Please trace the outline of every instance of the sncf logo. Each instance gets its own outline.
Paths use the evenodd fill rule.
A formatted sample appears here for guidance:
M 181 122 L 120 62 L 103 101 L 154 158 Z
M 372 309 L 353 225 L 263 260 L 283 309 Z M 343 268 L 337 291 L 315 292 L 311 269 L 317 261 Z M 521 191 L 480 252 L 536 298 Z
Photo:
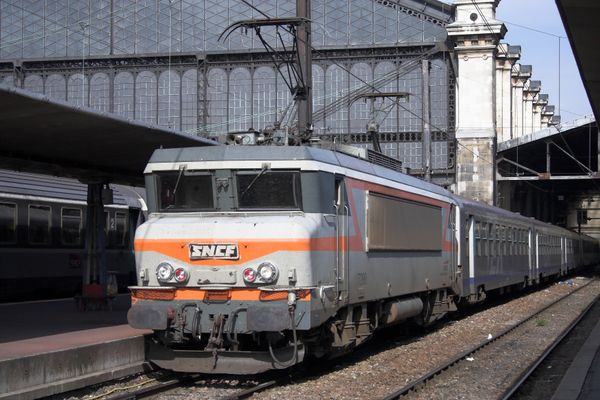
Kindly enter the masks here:
M 189 244 L 190 260 L 203 259 L 226 259 L 235 260 L 239 259 L 238 247 L 237 244 Z

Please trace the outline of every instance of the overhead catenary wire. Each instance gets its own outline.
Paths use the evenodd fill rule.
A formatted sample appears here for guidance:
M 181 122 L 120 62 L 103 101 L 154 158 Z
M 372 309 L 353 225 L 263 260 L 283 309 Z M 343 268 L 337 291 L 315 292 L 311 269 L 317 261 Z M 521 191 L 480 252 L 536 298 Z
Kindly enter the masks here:
M 325 59 L 333 63 L 332 64 L 336 65 L 348 73 L 349 75 L 362 82 L 373 90 L 379 93 L 382 93 L 372 82 L 368 82 L 361 77 L 355 74 L 349 69 L 342 64 L 330 58 L 325 55 Z M 474 152 L 474 151 L 463 145 L 460 142 L 456 141 L 457 145 L 471 153 L 478 158 L 492 166 L 496 165 L 491 161 Z M 405 107 L 400 103 L 398 101 L 398 106 L 405 111 L 419 119 L 423 122 L 425 121 L 422 116 Z M 324 54 L 317 49 L 310 43 L 304 43 L 310 46 L 313 51 L 318 54 Z M 434 124 L 430 122 L 430 126 L 435 129 L 442 132 L 446 132 L 446 130 L 440 128 Z M 416 57 L 420 60 L 427 59 L 424 57 Z M 498 165 L 496 168 L 500 169 Z

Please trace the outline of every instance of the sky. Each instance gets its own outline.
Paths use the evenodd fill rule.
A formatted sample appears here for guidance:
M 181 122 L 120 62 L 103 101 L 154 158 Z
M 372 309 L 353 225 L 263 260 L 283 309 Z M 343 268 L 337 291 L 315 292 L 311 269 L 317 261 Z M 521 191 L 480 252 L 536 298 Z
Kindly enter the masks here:
M 533 69 L 532 79 L 542 81 L 542 93 L 549 93 L 549 104 L 559 107 L 559 91 L 562 122 L 571 121 L 586 115 L 591 115 L 592 111 L 568 40 L 556 4 L 554 0 L 501 0 L 496 12 L 496 19 L 503 21 L 506 25 L 508 30 L 503 42 L 521 46 L 521 58 L 518 63 L 532 65 Z M 552 34 L 553 36 L 517 26 L 519 25 Z M 559 39 L 555 36 L 561 36 L 560 42 L 560 82 L 559 79 Z

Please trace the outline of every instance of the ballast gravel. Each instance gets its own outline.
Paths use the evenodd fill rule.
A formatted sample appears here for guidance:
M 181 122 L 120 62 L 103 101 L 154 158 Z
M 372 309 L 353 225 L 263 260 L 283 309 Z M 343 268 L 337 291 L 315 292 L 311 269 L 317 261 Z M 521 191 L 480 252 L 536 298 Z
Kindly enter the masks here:
M 436 366 L 501 332 L 538 309 L 589 282 L 589 278 L 575 278 L 491 307 L 454 320 L 440 321 L 426 332 L 403 334 L 401 328 L 392 328 L 387 333 L 376 335 L 374 339 L 350 355 L 338 359 L 334 366 L 307 378 L 297 378 L 291 383 L 254 394 L 251 399 L 279 400 L 283 399 L 380 399 L 410 382 Z M 419 392 L 412 394 L 410 398 L 431 399 L 472 399 L 495 398 L 530 361 L 538 355 L 562 330 L 600 291 L 600 282 L 594 282 L 565 304 L 533 320 L 525 326 L 515 338 L 488 354 L 481 351 L 471 355 L 472 361 L 463 361 L 464 369 L 449 371 L 440 375 L 443 379 Z M 153 399 L 223 399 L 269 378 L 221 377 L 217 379 L 205 378 L 194 384 L 156 395 Z M 100 399 L 124 392 L 119 389 L 141 383 L 148 378 L 142 375 L 131 380 L 124 380 L 59 398 Z M 158 372 L 153 375 L 160 380 L 166 372 Z
M 415 339 L 397 343 L 395 347 L 373 354 L 358 362 L 346 365 L 341 364 L 338 369 L 315 378 L 272 389 L 255 395 L 253 399 L 373 399 L 380 399 L 449 359 L 486 340 L 490 335 L 494 336 L 538 309 L 570 292 L 589 281 L 583 277 L 569 281 L 558 283 L 548 288 L 474 314 L 459 320 L 441 324 L 439 328 Z M 534 357 L 534 348 L 538 350 L 551 341 L 563 330 L 559 327 L 566 321 L 565 326 L 600 292 L 600 283 L 594 282 L 557 310 L 541 318 L 548 322 L 543 326 L 536 326 L 537 317 L 512 344 L 505 345 L 507 351 L 521 341 L 528 350 L 523 353 L 511 353 L 507 357 L 500 352 L 481 359 L 477 353 L 472 357 L 478 361 L 463 375 L 453 376 L 437 387 L 417 398 L 462 399 L 473 399 L 496 398 L 486 393 L 497 393 L 513 375 L 521 373 L 521 367 Z M 465 376 L 471 376 L 469 383 L 464 380 Z
M 515 329 L 505 336 L 490 344 L 472 355 L 468 360 L 464 360 L 445 372 L 439 375 L 421 390 L 405 398 L 409 399 L 419 399 L 423 400 L 434 399 L 491 399 L 500 398 L 507 389 L 511 388 L 520 375 L 531 363 L 535 362 L 572 321 L 593 301 L 600 291 L 600 283 L 592 283 L 591 285 L 572 295 L 568 300 L 561 302 Z

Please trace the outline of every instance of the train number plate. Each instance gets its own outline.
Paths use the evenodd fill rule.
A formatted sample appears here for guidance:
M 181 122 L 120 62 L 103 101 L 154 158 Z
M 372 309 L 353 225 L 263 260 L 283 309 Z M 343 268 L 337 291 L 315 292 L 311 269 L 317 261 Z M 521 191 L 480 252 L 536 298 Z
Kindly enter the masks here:
M 191 260 L 208 259 L 212 259 L 235 260 L 239 259 L 238 244 L 189 244 L 189 254 Z

